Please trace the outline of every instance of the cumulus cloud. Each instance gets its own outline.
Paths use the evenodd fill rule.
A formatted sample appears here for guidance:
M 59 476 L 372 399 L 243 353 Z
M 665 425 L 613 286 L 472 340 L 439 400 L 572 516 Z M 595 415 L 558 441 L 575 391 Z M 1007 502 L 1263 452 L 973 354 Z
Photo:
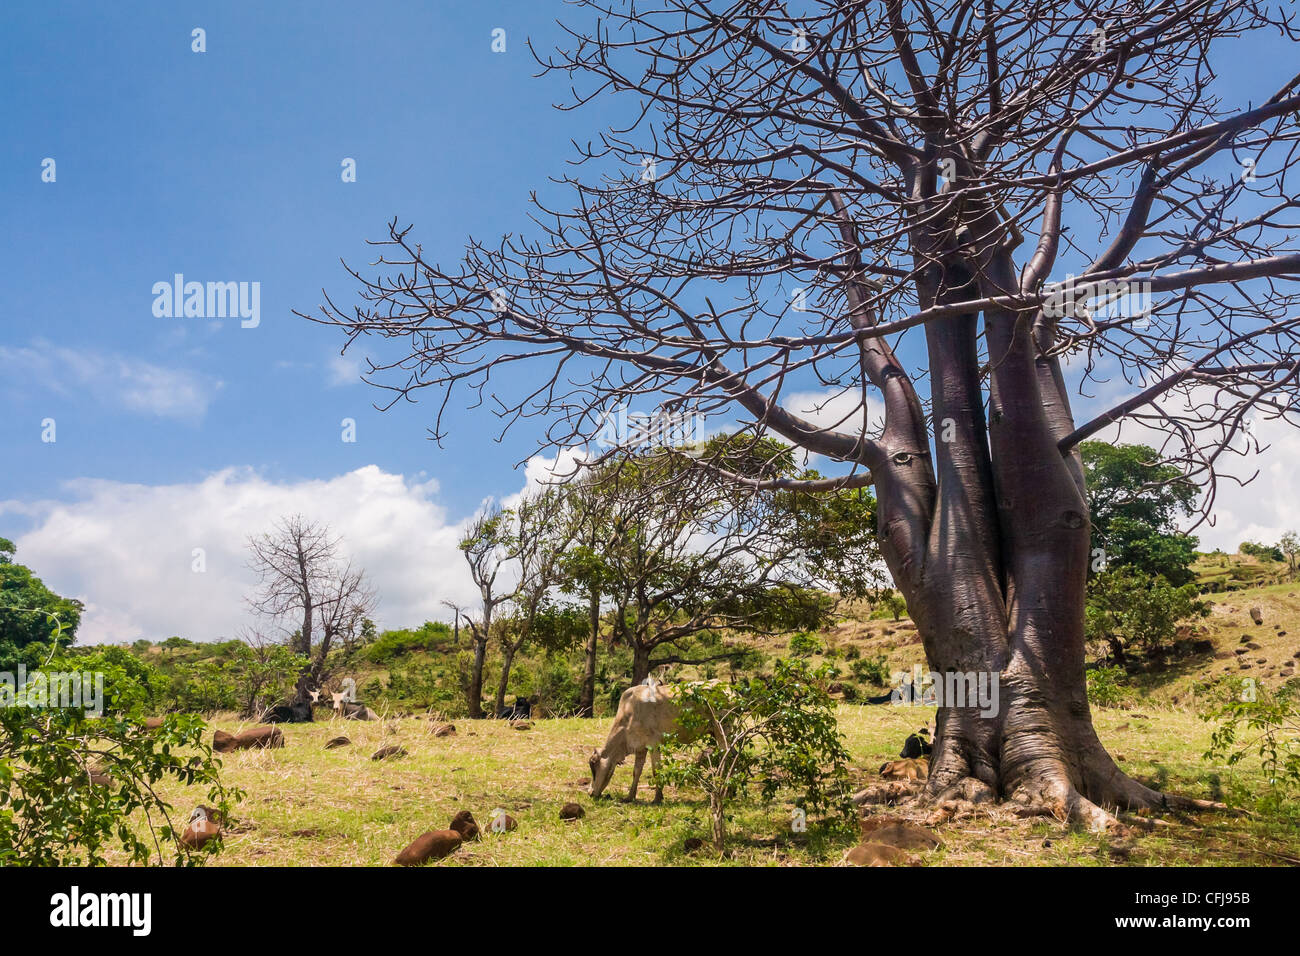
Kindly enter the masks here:
M 270 529 L 279 517 L 297 512 L 325 523 L 342 539 L 342 550 L 366 569 L 380 596 L 377 624 L 398 628 L 449 616 L 442 599 L 473 606 L 475 594 L 457 546 L 466 518 L 452 519 L 438 500 L 438 482 L 413 480 L 370 465 L 330 479 L 280 483 L 268 480 L 250 468 L 228 468 L 194 483 L 151 486 L 85 478 L 65 485 L 65 500 L 0 503 L 0 514 L 25 514 L 32 529 L 17 538 L 18 560 L 31 567 L 57 592 L 82 599 L 87 604 L 78 640 L 89 643 L 163 639 L 174 634 L 197 640 L 227 638 L 253 620 L 243 599 L 256 584 L 247 567 L 247 537 Z M 201 549 L 205 571 L 194 572 L 195 549 Z
M 0 373 L 9 381 L 22 383 L 29 391 L 43 388 L 61 395 L 83 392 L 94 394 L 98 400 L 137 413 L 184 421 L 201 420 L 223 383 L 218 379 L 188 370 L 164 367 L 137 359 L 94 350 L 63 347 L 39 340 L 27 347 L 0 346 Z
M 1205 523 L 1194 529 L 1202 550 L 1220 549 L 1232 553 L 1247 539 L 1273 544 L 1288 530 L 1300 530 L 1300 431 L 1283 421 L 1256 414 L 1250 417 L 1252 432 L 1261 449 L 1257 451 L 1239 438 L 1233 445 L 1246 453 L 1222 455 L 1217 465 L 1220 472 L 1212 510 L 1213 524 Z M 1159 449 L 1166 434 L 1138 421 L 1128 421 L 1100 432 L 1096 439 L 1112 443 L 1145 444 Z
M 361 383 L 362 366 L 359 358 L 337 354 L 330 357 L 326 366 L 328 382 L 329 386 L 347 386 Z

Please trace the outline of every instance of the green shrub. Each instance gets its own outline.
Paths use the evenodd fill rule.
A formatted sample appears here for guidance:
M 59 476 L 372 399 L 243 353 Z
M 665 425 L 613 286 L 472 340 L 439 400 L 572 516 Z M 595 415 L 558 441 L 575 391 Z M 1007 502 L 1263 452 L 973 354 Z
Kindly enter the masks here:
M 888 686 L 890 682 L 890 671 L 887 659 L 884 655 L 879 655 L 874 658 L 862 658 L 852 661 L 850 668 L 853 675 L 857 680 L 873 684 L 877 686 Z
M 823 645 L 821 641 L 813 635 L 806 632 L 799 632 L 790 637 L 789 648 L 791 654 L 798 657 L 807 657 L 822 651 Z
M 698 788 L 708 793 L 713 843 L 719 854 L 724 850 L 728 802 L 756 787 L 763 802 L 770 804 L 782 789 L 793 792 L 798 821 L 806 825 L 808 816 L 819 815 L 827 826 L 840 826 L 852 818 L 854 811 L 849 799 L 848 756 L 835 720 L 834 702 L 825 689 L 827 669 L 811 670 L 805 661 L 794 659 L 776 660 L 773 674 L 730 686 L 720 683 L 694 683 L 681 686 L 679 731 L 664 738 L 661 779 Z M 713 733 L 711 728 L 724 728 L 724 734 Z
M 151 694 L 161 689 L 161 682 L 139 679 L 142 672 L 120 660 L 115 648 L 96 653 L 67 655 L 49 663 L 41 672 L 86 673 L 103 675 L 102 717 L 86 713 L 93 702 L 84 697 L 73 706 L 64 701 L 41 700 L 35 682 L 15 694 L 7 686 L 0 698 L 0 865 L 93 865 L 105 863 L 107 850 L 117 845 L 134 864 L 197 864 L 220 850 L 220 841 L 211 842 L 203 850 L 190 851 L 177 840 L 187 820 L 157 794 L 159 782 L 169 777 L 189 786 L 199 786 L 205 802 L 226 816 L 242 794 L 219 783 L 219 763 L 204 740 L 206 728 L 196 715 L 170 715 L 156 731 L 145 731 L 142 719 Z M 134 813 L 143 830 L 127 819 Z
M 1252 755 L 1257 756 L 1261 762 L 1270 791 L 1257 801 L 1260 809 L 1275 812 L 1282 809 L 1293 792 L 1300 788 L 1300 679 L 1293 678 L 1274 692 L 1254 680 L 1242 681 L 1240 691 L 1227 701 L 1202 713 L 1201 720 L 1219 723 L 1212 735 L 1210 747 L 1203 756 L 1207 759 L 1222 759 L 1232 766 Z
M 1118 706 L 1127 696 L 1122 685 L 1126 675 L 1125 669 L 1117 666 L 1091 667 L 1086 672 L 1086 684 L 1088 700 L 1097 706 L 1106 707 Z

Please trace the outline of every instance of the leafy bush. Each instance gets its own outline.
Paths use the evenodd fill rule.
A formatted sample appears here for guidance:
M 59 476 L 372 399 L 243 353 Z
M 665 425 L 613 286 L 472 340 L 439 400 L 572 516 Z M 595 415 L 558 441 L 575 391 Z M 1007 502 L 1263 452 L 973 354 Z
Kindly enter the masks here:
M 686 684 L 679 689 L 680 731 L 664 737 L 662 780 L 698 787 L 708 793 L 713 844 L 720 854 L 726 841 L 726 802 L 757 786 L 761 800 L 770 804 L 782 788 L 793 792 L 800 816 L 819 814 L 835 825 L 852 817 L 847 770 L 848 757 L 834 715 L 834 703 L 825 689 L 826 669 L 811 670 L 803 660 L 776 660 L 774 674 L 730 686 L 717 682 Z
M 1102 707 L 1116 707 L 1125 699 L 1126 695 L 1122 686 L 1126 673 L 1123 668 L 1115 666 L 1091 667 L 1086 671 L 1086 682 L 1088 701 Z
M 365 657 L 372 662 L 381 664 L 418 651 L 435 652 L 450 644 L 452 637 L 451 629 L 445 624 L 440 622 L 426 622 L 418 629 L 387 630 L 365 649 Z
M 850 665 L 850 669 L 853 675 L 857 680 L 880 686 L 888 686 L 890 682 L 890 672 L 887 659 L 883 654 L 870 659 L 864 658 L 853 660 Z
M 1238 551 L 1243 554 L 1265 560 L 1278 561 L 1286 561 L 1286 556 L 1281 548 L 1275 545 L 1267 545 L 1255 542 L 1247 541 L 1240 545 Z
M 161 683 L 139 680 L 140 674 L 109 650 L 93 654 L 68 655 L 51 662 L 42 672 L 103 674 L 103 717 L 87 714 L 85 695 L 71 706 L 38 697 L 35 682 L 0 701 L 0 865 L 90 865 L 106 863 L 106 852 L 115 844 L 135 863 L 197 864 L 220 850 L 219 840 L 196 852 L 182 847 L 177 840 L 186 820 L 172 816 L 174 808 L 157 793 L 159 781 L 171 777 L 184 784 L 205 786 L 206 802 L 225 815 L 242 794 L 219 783 L 219 762 L 204 741 L 203 721 L 192 715 L 172 715 L 154 732 L 143 727 L 144 706 Z M 143 832 L 127 818 L 138 810 L 143 818 Z
M 1194 616 L 1205 617 L 1209 612 L 1208 605 L 1198 600 L 1195 585 L 1172 586 L 1163 577 L 1132 568 L 1120 567 L 1099 574 L 1090 585 L 1086 610 L 1086 633 L 1088 641 L 1109 646 L 1115 662 L 1124 662 L 1126 649 L 1136 647 L 1150 653 L 1159 653 L 1174 639 L 1178 622 Z
M 1253 681 L 1227 702 L 1203 712 L 1200 717 L 1207 722 L 1219 722 L 1211 737 L 1211 745 L 1204 755 L 1206 759 L 1223 759 L 1232 766 L 1253 754 L 1260 758 L 1270 791 L 1260 802 L 1264 809 L 1276 810 L 1286 802 L 1290 794 L 1300 787 L 1300 679 L 1292 679 L 1274 692 Z
M 789 648 L 791 654 L 800 657 L 807 657 L 819 652 L 823 649 L 823 644 L 817 637 L 805 632 L 799 632 L 790 637 Z

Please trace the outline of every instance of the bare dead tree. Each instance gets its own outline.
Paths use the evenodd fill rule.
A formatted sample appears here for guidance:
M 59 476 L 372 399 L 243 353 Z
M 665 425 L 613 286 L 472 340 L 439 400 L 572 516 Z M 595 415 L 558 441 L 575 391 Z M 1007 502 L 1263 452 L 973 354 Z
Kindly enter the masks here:
M 1244 38 L 1296 40 L 1288 9 L 1248 0 L 862 0 L 666 0 L 652 7 L 586 0 L 595 23 L 540 63 L 572 83 L 576 101 L 623 96 L 628 120 L 579 150 L 586 175 L 567 177 L 571 202 L 535 201 L 536 236 L 470 246 L 455 269 L 433 263 L 394 219 L 374 277 L 361 276 L 362 305 L 340 310 L 328 298 L 317 321 L 405 343 L 397 360 L 372 360 L 368 378 L 399 402 L 431 387 L 441 395 L 434 436 L 454 395 L 491 402 L 506 427 L 538 418 L 544 447 L 581 445 L 615 406 L 640 400 L 675 414 L 737 413 L 748 426 L 845 465 L 841 474 L 801 487 L 875 486 L 881 552 L 918 625 L 933 671 L 1001 675 L 1001 705 L 995 717 L 946 701 L 940 712 L 927 796 L 996 797 L 1102 828 L 1115 823 L 1107 809 L 1187 804 L 1142 785 L 1119 770 L 1094 733 L 1084 683 L 1083 608 L 1090 530 L 1078 444 L 1117 423 L 1159 431 L 1165 457 L 1203 487 L 1206 515 L 1230 461 L 1259 451 L 1251 417 L 1294 421 L 1297 374 L 1295 194 L 1300 76 L 1243 104 L 1226 102 L 1212 53 Z M 1070 400 L 1126 384 L 1130 394 L 1079 424 Z M 828 401 L 816 419 L 782 404 L 793 390 L 821 387 Z M 752 488 L 775 480 L 760 474 L 737 477 Z
M 295 515 L 280 519 L 271 531 L 248 539 L 251 556 L 249 567 L 260 576 L 259 590 L 247 601 L 260 616 L 279 622 L 291 619 L 300 626 L 290 638 L 290 649 L 311 661 L 298 680 L 295 700 L 307 700 L 309 690 L 320 685 L 329 651 L 339 635 L 352 633 L 376 607 L 376 596 L 363 571 L 341 560 L 340 540 L 323 524 Z
M 442 600 L 440 603 L 453 613 L 453 643 L 455 647 L 459 648 L 460 628 L 462 618 L 466 618 L 465 610 L 462 606 L 451 600 Z

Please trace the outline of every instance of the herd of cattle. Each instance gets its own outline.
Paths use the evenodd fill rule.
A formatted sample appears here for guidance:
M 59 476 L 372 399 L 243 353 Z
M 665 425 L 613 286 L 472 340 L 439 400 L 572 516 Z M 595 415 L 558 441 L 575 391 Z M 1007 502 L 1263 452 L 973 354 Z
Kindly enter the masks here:
M 680 730 L 677 688 L 650 681 L 624 691 L 604 745 L 590 755 L 591 797 L 598 800 L 607 788 L 616 768 L 630 756 L 634 757 L 631 785 L 625 801 L 634 801 L 647 755 L 655 771 L 655 803 L 662 801 L 664 792 L 658 778 L 659 746 L 666 734 Z M 264 723 L 233 734 L 215 730 L 212 750 L 223 753 L 244 749 L 276 748 L 285 746 L 285 737 L 275 724 L 313 721 L 312 707 L 328 705 L 321 692 L 313 690 L 308 701 L 270 707 L 261 716 Z M 907 737 L 898 760 L 886 763 L 879 772 L 894 788 L 914 785 L 927 777 L 933 730 L 924 727 Z M 399 854 L 396 863 L 409 865 L 444 856 L 479 833 L 471 815 L 467 821 L 459 817 L 445 830 L 427 832 Z M 205 808 L 199 808 L 181 838 L 186 846 L 198 846 L 221 835 L 224 826 Z M 351 699 L 347 691 L 330 695 L 329 704 L 335 717 L 358 720 L 379 720 L 373 709 Z M 513 706 L 499 709 L 497 716 L 521 730 L 531 727 L 532 708 L 529 701 L 519 697 Z M 564 820 L 576 820 L 584 814 L 580 805 L 567 803 L 560 813 Z M 390 746 L 375 753 L 373 760 L 406 755 L 404 748 Z M 455 735 L 455 726 L 441 723 L 432 730 L 434 736 Z M 854 796 L 854 804 L 875 802 L 870 788 Z M 350 742 L 345 738 L 336 738 L 325 745 L 327 749 Z

